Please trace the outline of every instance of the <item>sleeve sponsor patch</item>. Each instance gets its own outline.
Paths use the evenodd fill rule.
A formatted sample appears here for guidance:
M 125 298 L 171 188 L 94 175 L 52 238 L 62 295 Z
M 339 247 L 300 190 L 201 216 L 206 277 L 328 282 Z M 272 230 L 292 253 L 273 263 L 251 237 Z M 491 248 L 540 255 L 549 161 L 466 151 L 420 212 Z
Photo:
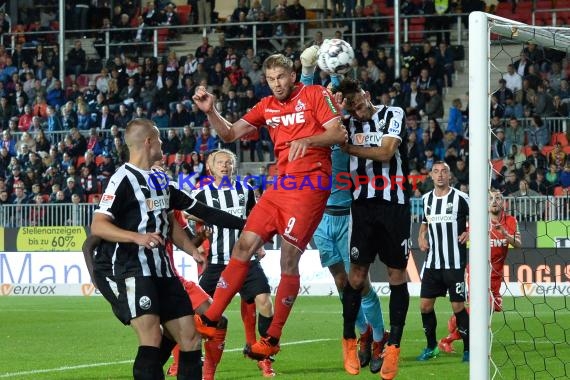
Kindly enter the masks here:
M 113 194 L 103 194 L 101 198 L 101 200 L 99 204 L 100 208 L 111 208 L 112 205 L 115 199 L 115 195 Z

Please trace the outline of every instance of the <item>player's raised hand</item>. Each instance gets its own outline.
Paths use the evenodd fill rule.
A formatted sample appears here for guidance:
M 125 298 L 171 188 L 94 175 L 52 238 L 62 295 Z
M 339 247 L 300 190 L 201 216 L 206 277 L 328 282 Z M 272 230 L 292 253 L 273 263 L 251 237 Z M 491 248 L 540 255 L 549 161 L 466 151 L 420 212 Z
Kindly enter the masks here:
M 195 92 L 194 96 L 192 98 L 195 103 L 200 110 L 206 113 L 213 111 L 215 98 L 212 94 L 208 93 L 204 86 L 197 86 Z

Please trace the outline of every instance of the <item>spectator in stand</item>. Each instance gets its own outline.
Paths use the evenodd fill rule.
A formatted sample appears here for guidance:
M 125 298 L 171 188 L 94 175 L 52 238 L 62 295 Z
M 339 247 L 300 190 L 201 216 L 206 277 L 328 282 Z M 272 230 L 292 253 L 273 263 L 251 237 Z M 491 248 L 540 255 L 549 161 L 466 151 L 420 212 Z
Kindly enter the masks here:
M 516 170 L 520 170 L 522 166 L 523 163 L 526 162 L 527 158 L 525 154 L 520 150 L 518 145 L 514 144 L 510 144 L 510 153 L 509 155 L 505 157 L 505 161 L 510 157 L 513 161 L 514 166 Z M 509 144 L 505 139 L 505 144 Z
M 165 86 L 159 90 L 157 94 L 156 99 L 163 103 L 167 107 L 166 109 L 168 113 L 174 112 L 176 105 L 179 101 L 180 95 L 178 90 L 175 85 L 175 82 L 173 78 L 167 75 L 165 83 Z
M 529 184 L 530 189 L 535 191 L 541 195 L 549 195 L 549 189 L 545 178 L 545 174 L 543 170 L 539 169 L 540 170 L 536 170 L 534 180 Z
M 119 98 L 122 103 L 131 109 L 133 109 L 135 104 L 139 101 L 140 91 L 141 91 L 134 77 L 130 77 L 127 82 L 127 86 L 123 88 L 119 94 Z
M 504 107 L 506 103 L 506 99 L 509 97 L 513 97 L 514 95 L 513 91 L 506 87 L 506 80 L 502 78 L 498 81 L 499 85 L 499 89 L 492 94 L 496 97 L 498 103 Z
M 193 130 L 191 126 L 188 125 L 183 128 L 183 134 L 181 140 L 180 147 L 180 151 L 185 155 L 190 153 L 195 150 L 196 142 L 196 138 L 194 134 Z
M 115 171 L 115 165 L 112 159 L 112 155 L 106 151 L 103 155 L 103 161 L 98 165 L 96 170 L 97 176 L 97 180 L 102 184 L 102 188 L 106 188 L 108 180 L 114 173 Z
M 503 74 L 502 78 L 505 82 L 506 88 L 513 94 L 522 89 L 522 76 L 516 72 L 514 64 L 508 64 L 507 69 L 507 73 Z
M 96 86 L 96 82 L 92 80 L 91 79 L 88 83 L 88 87 L 87 88 L 83 90 L 83 99 L 84 99 L 86 103 L 90 104 L 96 101 L 97 97 L 97 96 L 100 92 Z
M 548 188 L 553 189 L 557 186 L 559 185 L 560 180 L 559 176 L 560 170 L 559 170 L 557 165 L 555 164 L 550 164 L 548 170 L 548 171 L 545 175 L 546 183 Z
M 29 130 L 31 126 L 33 116 L 32 111 L 32 107 L 29 105 L 25 105 L 24 108 L 24 113 L 19 117 L 18 126 L 18 131 L 23 132 L 25 132 Z
M 156 108 L 156 113 L 152 116 L 151 120 L 154 122 L 158 129 L 162 131 L 167 130 L 170 126 L 170 120 L 166 110 L 166 107 L 162 104 L 158 104 Z
M 526 138 L 525 131 L 521 126 L 517 117 L 511 116 L 508 123 L 505 133 L 505 142 L 511 145 L 516 145 L 522 147 L 525 145 Z
M 195 53 L 194 56 L 195 56 L 199 63 L 203 63 L 205 58 L 208 54 L 208 50 L 213 47 L 209 43 L 208 37 L 204 36 L 202 38 L 202 44 L 197 48 Z M 204 23 L 200 22 L 198 23 L 202 24 Z M 208 1 L 203 1 L 206 2 Z
M 468 184 L 469 182 L 469 169 L 464 159 L 460 158 L 456 160 L 454 168 L 452 168 L 452 172 L 458 183 L 463 184 Z
M 570 116 L 569 110 L 567 102 L 563 102 L 559 94 L 553 96 L 552 103 L 552 108 L 551 112 L 549 116 L 554 117 L 565 118 Z
M 101 139 L 98 132 L 95 128 L 91 128 L 89 138 L 87 141 L 87 146 L 86 159 L 89 153 L 92 161 L 93 161 L 93 155 L 96 156 L 102 154 L 103 150 L 101 144 Z M 96 166 L 93 165 L 90 172 L 95 173 Z
M 142 107 L 147 110 L 147 117 L 151 115 L 154 110 L 154 103 L 157 97 L 158 90 L 155 84 L 150 76 L 145 77 L 144 86 L 141 88 L 139 101 L 137 105 Z
M 66 101 L 65 93 L 61 86 L 61 80 L 54 80 L 54 87 L 50 90 L 48 90 L 46 99 L 48 104 L 56 108 L 61 107 Z
M 463 116 L 461 108 L 462 108 L 462 104 L 461 99 L 457 98 L 452 101 L 452 105 L 449 111 L 447 128 L 446 130 L 454 133 L 457 137 L 461 138 L 463 135 Z
M 185 161 L 185 156 L 183 153 L 179 152 L 175 154 L 175 158 L 171 165 L 170 164 L 169 169 L 172 174 L 173 178 L 178 178 L 179 173 L 181 172 L 184 165 L 188 165 Z
M 565 166 L 566 161 L 567 159 L 567 155 L 564 151 L 560 142 L 556 142 L 553 149 L 548 156 L 548 159 L 549 165 L 555 165 L 557 169 L 557 171 L 562 171 Z
M 91 113 L 86 103 L 82 102 L 80 102 L 77 106 L 77 128 L 81 130 L 87 130 L 91 129 L 93 121 L 92 120 Z
M 516 173 L 513 171 L 508 171 L 505 175 L 505 182 L 501 190 L 501 191 L 504 196 L 509 196 L 514 193 L 518 191 L 519 191 L 519 182 Z
M 132 113 L 127 105 L 123 104 L 119 104 L 119 111 L 114 117 L 114 125 L 118 125 L 116 126 L 121 129 L 125 129 L 128 123 L 132 118 Z
M 83 202 L 85 198 L 85 194 L 84 190 L 80 184 L 76 183 L 76 179 L 75 176 L 69 176 L 66 180 L 66 186 L 64 190 L 63 191 L 65 198 L 66 203 L 70 203 L 72 199 L 72 195 L 77 195 L 79 196 L 81 201 Z
M 531 155 L 527 158 L 526 162 L 530 163 L 534 168 L 536 170 L 541 169 L 545 171 L 546 171 L 548 163 L 547 159 L 540 151 L 538 147 L 539 146 L 533 145 L 531 148 Z
M 71 146 L 67 150 L 71 158 L 76 158 L 84 155 L 87 150 L 87 140 L 80 132 L 77 128 L 72 128 L 70 131 L 71 142 Z
M 287 18 L 292 21 L 301 20 L 306 20 L 306 11 L 304 6 L 300 4 L 300 0 L 292 0 L 292 4 L 288 5 L 285 10 Z M 300 23 L 290 23 L 288 27 L 288 35 L 298 35 L 300 28 Z
M 115 119 L 112 113 L 110 113 L 110 110 L 108 105 L 103 105 L 101 109 L 101 112 L 97 113 L 97 116 L 96 121 L 94 127 L 99 129 L 102 130 L 109 130 L 114 124 L 115 126 Z
M 81 40 L 78 39 L 74 41 L 74 48 L 70 49 L 67 55 L 66 68 L 66 75 L 73 74 L 77 78 L 83 72 L 87 62 L 86 57 L 86 53 L 84 49 L 83 51 Z
M 197 183 L 197 182 L 205 173 L 206 168 L 205 167 L 198 153 L 194 151 L 195 152 L 191 152 L 191 160 L 190 164 L 191 168 L 191 173 L 195 173 L 194 174 L 191 179 L 191 181 L 193 185 Z
M 417 137 L 416 133 L 412 131 L 413 132 L 408 132 L 408 137 L 406 146 L 407 150 L 409 169 L 410 171 L 414 170 L 417 171 L 419 163 L 420 155 L 419 149 L 417 141 Z
M 173 112 L 170 118 L 170 126 L 174 128 L 178 128 L 183 127 L 190 124 L 190 116 L 185 106 L 182 102 L 178 102 L 176 106 L 175 112 Z
M 532 125 L 525 130 L 526 134 L 526 138 L 527 144 L 532 145 L 536 145 L 540 149 L 549 144 L 550 140 L 550 132 L 548 128 L 545 124 L 542 118 L 538 115 L 532 115 L 530 123 Z
M 50 151 L 51 141 L 47 138 L 44 130 L 40 128 L 36 132 L 35 142 L 36 144 L 36 151 L 39 152 L 46 152 L 46 153 Z
M 167 138 L 163 143 L 162 147 L 163 151 L 164 154 L 169 155 L 175 154 L 179 152 L 180 148 L 180 140 L 175 129 L 171 128 L 169 128 L 167 134 Z
M 566 194 L 568 194 L 568 190 L 570 190 L 570 160 L 568 160 L 565 165 L 563 170 L 560 174 L 560 184 L 566 192 Z
M 216 149 L 218 145 L 218 141 L 217 137 L 212 136 L 210 128 L 208 123 L 205 121 L 201 130 L 201 134 L 197 137 L 196 142 L 196 147 L 198 148 L 198 152 L 203 153 L 210 152 L 215 149 Z
M 534 111 L 537 115 L 545 117 L 551 116 L 554 112 L 554 108 L 553 97 L 548 93 L 544 84 L 540 83 L 537 87 L 536 96 L 536 100 L 535 104 Z
M 62 131 L 63 129 L 62 124 L 54 106 L 49 105 L 47 108 L 47 132 Z
M 558 92 L 558 94 L 562 100 L 569 99 L 570 97 L 570 87 L 567 79 L 561 79 L 560 84 L 560 88 Z
M 505 133 L 503 128 L 499 128 L 494 131 L 496 139 L 492 145 L 492 153 L 491 155 L 492 159 L 502 159 L 506 157 L 510 152 L 510 147 L 505 141 Z
M 193 103 L 191 107 L 190 116 L 190 125 L 194 124 L 194 126 L 202 126 L 206 120 L 207 118 L 204 112 L 202 111 Z
M 84 191 L 86 196 L 93 194 L 98 193 L 98 185 L 96 173 L 96 165 L 82 165 L 80 169 L 80 184 Z
M 420 115 L 425 116 L 431 119 L 439 118 L 443 118 L 444 113 L 443 106 L 443 101 L 441 96 L 438 92 L 437 86 L 430 86 L 427 91 L 428 99 L 423 110 L 420 110 Z

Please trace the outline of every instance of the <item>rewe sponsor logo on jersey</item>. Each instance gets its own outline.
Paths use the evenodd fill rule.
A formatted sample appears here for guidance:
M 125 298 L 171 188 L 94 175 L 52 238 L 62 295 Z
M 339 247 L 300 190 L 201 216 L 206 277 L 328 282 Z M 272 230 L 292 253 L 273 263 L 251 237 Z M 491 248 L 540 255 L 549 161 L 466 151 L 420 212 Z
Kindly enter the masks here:
M 280 125 L 282 125 L 286 127 L 298 124 L 302 124 L 305 123 L 305 118 L 304 111 L 300 111 L 302 112 L 298 112 L 282 115 L 276 116 L 270 117 L 272 118 L 266 120 L 266 124 L 270 127 L 275 128 Z
M 366 133 L 357 133 L 353 135 L 352 141 L 353 145 L 368 145 L 372 144 L 376 145 L 380 145 L 381 140 L 383 135 L 382 133 L 374 132 L 368 132 Z
M 456 221 L 456 217 L 454 215 L 444 214 L 437 214 L 433 215 L 426 215 L 426 220 L 427 218 L 428 223 L 447 223 Z
M 503 247 L 508 245 L 507 239 L 497 239 L 491 238 L 490 241 L 490 247 Z
M 158 197 L 144 199 L 148 210 L 151 211 L 168 208 L 168 200 L 166 196 L 156 196 Z

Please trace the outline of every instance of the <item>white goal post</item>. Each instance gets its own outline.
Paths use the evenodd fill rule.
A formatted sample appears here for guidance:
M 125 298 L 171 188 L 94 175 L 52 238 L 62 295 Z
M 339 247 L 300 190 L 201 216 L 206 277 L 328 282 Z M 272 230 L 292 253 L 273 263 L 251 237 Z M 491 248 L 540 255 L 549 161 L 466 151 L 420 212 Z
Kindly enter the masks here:
M 558 33 L 546 28 L 535 27 L 511 20 L 481 12 L 474 12 L 469 15 L 469 147 L 470 155 L 469 164 L 470 202 L 470 284 L 470 360 L 470 379 L 484 380 L 490 378 L 490 356 L 491 352 L 489 288 L 489 245 L 488 226 L 489 222 L 488 211 L 489 169 L 490 129 L 490 100 L 491 94 L 489 72 L 491 32 L 516 42 L 534 42 L 542 46 L 567 51 L 570 46 L 570 38 L 568 34 Z

